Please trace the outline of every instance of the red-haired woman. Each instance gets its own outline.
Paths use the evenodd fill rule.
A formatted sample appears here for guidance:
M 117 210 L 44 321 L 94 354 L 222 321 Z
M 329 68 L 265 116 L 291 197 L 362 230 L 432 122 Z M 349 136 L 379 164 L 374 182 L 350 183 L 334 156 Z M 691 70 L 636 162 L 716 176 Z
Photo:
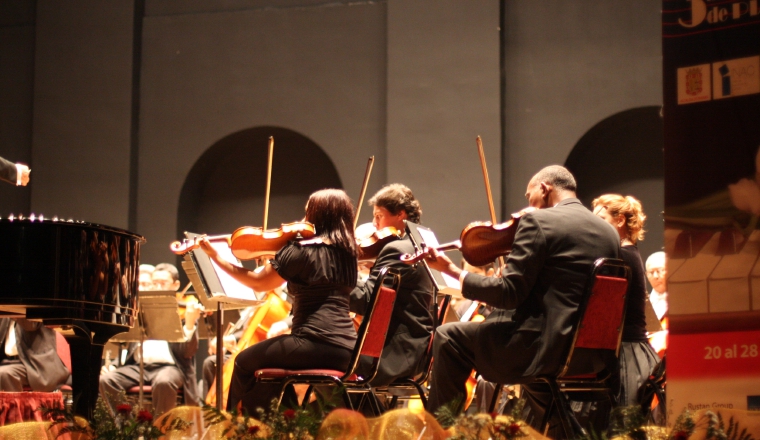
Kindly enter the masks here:
M 617 230 L 621 240 L 621 249 L 620 256 L 632 270 L 626 297 L 626 314 L 619 357 L 620 379 L 620 389 L 617 406 L 637 405 L 637 391 L 650 374 L 659 359 L 656 353 L 647 340 L 645 310 L 647 295 L 644 267 L 636 243 L 643 239 L 645 216 L 639 201 L 633 197 L 614 194 L 605 194 L 595 199 L 592 203 L 594 213 L 608 222 Z

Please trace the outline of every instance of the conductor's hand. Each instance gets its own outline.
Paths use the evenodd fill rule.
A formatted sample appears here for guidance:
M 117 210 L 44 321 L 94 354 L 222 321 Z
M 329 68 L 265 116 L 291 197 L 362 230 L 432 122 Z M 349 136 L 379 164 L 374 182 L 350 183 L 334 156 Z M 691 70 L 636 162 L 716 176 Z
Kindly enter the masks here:
M 30 177 L 30 173 L 31 171 L 29 167 L 25 165 L 17 163 L 16 165 L 18 176 L 20 179 L 20 185 L 25 186 L 29 183 Z
M 208 256 L 212 258 L 216 258 L 218 254 L 217 252 L 210 243 L 208 239 L 204 237 L 199 243 L 199 246 Z

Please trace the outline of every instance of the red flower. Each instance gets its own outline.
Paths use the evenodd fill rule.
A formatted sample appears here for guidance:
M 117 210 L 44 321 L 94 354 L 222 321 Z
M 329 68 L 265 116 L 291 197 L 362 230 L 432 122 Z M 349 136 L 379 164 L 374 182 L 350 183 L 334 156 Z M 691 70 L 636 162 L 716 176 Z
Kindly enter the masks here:
M 153 416 L 149 411 L 145 410 L 140 410 L 138 413 L 137 417 L 137 421 L 143 423 L 141 422 L 145 422 L 148 423 L 153 421 Z
M 296 416 L 296 411 L 292 409 L 288 409 L 283 412 L 283 417 L 287 420 L 289 421 L 293 420 Z
M 255 434 L 259 432 L 260 430 L 260 426 L 253 425 L 255 426 L 250 426 L 248 429 L 248 434 Z
M 492 420 L 495 420 L 497 418 L 498 414 L 497 412 L 491 412 L 490 414 L 490 418 L 491 416 Z
M 122 414 L 129 414 L 132 410 L 132 408 L 130 404 L 124 403 L 122 404 L 117 405 L 116 409 L 117 413 Z
M 672 437 L 675 440 L 688 440 L 688 435 L 686 432 L 682 431 L 678 431 L 674 433 Z
M 513 423 L 509 425 L 508 430 L 510 435 L 513 436 L 518 435 L 516 434 L 520 433 L 521 428 L 519 424 L 517 423 Z

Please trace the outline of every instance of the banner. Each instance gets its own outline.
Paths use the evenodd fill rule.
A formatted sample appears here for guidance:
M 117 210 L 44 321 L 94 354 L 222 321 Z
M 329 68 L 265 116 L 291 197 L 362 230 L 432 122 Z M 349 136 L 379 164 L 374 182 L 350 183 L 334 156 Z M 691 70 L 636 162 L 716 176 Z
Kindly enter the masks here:
M 663 5 L 663 62 L 665 157 L 665 246 L 667 258 L 670 341 L 667 354 L 667 399 L 668 423 L 672 423 L 683 410 L 748 410 L 760 417 L 760 226 L 760 18 L 759 0 L 664 0 Z

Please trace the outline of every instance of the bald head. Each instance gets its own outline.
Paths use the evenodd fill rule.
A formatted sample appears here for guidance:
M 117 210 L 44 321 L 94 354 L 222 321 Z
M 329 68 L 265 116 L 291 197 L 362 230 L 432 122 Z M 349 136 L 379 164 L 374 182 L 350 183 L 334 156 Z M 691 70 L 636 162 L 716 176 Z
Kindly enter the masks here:
M 572 174 L 564 167 L 557 165 L 552 165 L 544 168 L 533 176 L 530 181 L 525 195 L 528 201 L 530 206 L 541 209 L 551 207 L 563 200 L 569 198 L 576 197 L 576 183 Z

